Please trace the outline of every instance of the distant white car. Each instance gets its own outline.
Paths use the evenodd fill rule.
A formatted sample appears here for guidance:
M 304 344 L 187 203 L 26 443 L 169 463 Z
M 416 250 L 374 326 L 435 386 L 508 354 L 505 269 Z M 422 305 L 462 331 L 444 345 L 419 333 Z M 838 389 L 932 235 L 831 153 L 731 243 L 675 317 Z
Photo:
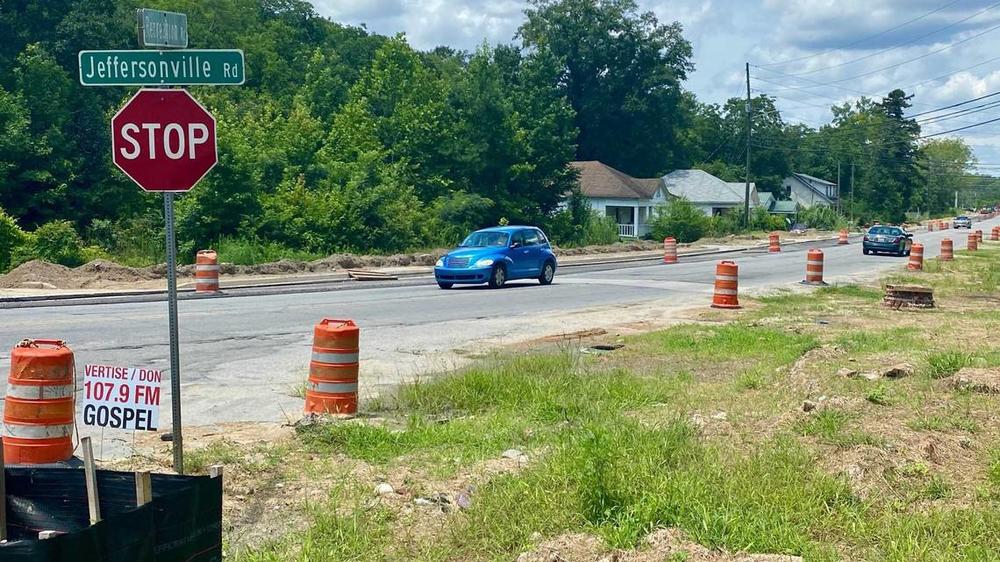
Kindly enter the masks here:
M 953 221 L 953 228 L 955 229 L 962 228 L 971 229 L 972 225 L 972 220 L 967 216 L 963 215 L 956 217 Z

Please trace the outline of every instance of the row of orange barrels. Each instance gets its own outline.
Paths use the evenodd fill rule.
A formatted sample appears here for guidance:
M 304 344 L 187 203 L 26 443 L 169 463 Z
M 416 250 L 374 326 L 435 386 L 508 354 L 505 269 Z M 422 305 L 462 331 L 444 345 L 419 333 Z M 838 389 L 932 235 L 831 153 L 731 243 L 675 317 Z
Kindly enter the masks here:
M 75 360 L 73 350 L 62 340 L 36 339 L 21 341 L 13 348 L 3 411 L 3 457 L 5 463 L 34 465 L 56 463 L 69 460 L 74 451 L 73 438 L 75 423 Z M 305 398 L 305 412 L 351 416 L 357 413 L 359 358 L 359 328 L 353 321 L 324 319 L 314 327 L 311 358 Z
M 712 306 L 716 308 L 731 309 L 740 308 L 738 297 L 738 266 L 734 261 L 724 260 L 717 263 Z M 807 251 L 805 279 L 801 283 L 809 285 L 826 285 L 823 279 L 824 265 L 824 255 L 821 249 L 811 249 Z M 923 269 L 924 253 L 924 246 L 920 243 L 914 243 L 911 248 L 907 269 L 911 271 L 919 271 Z M 949 237 L 941 240 L 941 247 L 939 259 L 943 261 L 952 261 L 954 257 L 954 243 Z M 971 252 L 977 251 L 983 240 L 983 233 L 980 229 L 968 235 L 967 250 Z M 1000 226 L 995 226 L 991 232 L 991 241 L 1000 241 Z
M 679 261 L 677 250 L 678 244 L 675 238 L 671 237 L 666 237 L 663 243 L 664 256 L 663 261 L 666 264 L 673 264 Z M 768 237 L 768 252 L 775 253 L 781 252 L 780 235 L 778 232 L 771 232 Z M 841 229 L 838 236 L 838 245 L 849 245 L 849 232 L 845 229 Z

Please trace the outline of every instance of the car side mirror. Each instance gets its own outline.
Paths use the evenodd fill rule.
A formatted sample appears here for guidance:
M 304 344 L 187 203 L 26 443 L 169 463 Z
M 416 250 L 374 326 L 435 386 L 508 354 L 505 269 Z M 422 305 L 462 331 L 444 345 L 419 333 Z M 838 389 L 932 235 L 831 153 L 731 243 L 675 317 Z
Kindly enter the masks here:
M 513 249 L 519 248 L 521 245 L 520 243 L 515 241 L 510 244 L 510 248 Z

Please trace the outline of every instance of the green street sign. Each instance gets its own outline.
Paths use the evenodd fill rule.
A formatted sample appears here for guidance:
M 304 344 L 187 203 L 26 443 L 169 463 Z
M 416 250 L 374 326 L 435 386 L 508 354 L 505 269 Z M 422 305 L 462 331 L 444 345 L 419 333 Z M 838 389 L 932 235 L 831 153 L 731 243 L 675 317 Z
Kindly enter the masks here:
M 139 41 L 140 46 L 149 47 L 184 48 L 188 47 L 188 39 L 187 16 L 182 13 L 170 12 L 143 8 L 137 10 L 138 29 Z
M 242 50 L 230 49 L 210 50 L 206 49 L 164 50 L 103 50 L 83 51 L 79 53 L 80 83 L 85 86 L 171 86 L 194 85 L 242 85 L 245 80 L 244 56 Z

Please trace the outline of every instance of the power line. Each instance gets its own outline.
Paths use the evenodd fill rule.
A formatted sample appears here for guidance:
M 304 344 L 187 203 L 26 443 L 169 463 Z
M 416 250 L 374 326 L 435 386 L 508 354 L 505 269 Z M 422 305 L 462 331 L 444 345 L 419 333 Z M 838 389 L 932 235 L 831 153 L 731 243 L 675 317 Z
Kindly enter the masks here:
M 952 112 L 933 116 L 918 120 L 916 122 L 922 125 L 956 118 L 982 112 L 1000 106 L 1000 100 L 991 102 Z
M 980 11 L 931 32 L 920 35 L 900 44 L 867 55 L 843 62 L 829 66 L 804 72 L 794 74 L 791 76 L 803 76 L 841 67 L 872 58 L 914 43 L 927 37 L 937 34 L 978 16 L 1000 5 L 999 1 Z
M 945 131 L 923 136 L 917 138 L 922 139 L 930 138 L 952 133 L 969 129 L 1000 121 L 1000 117 L 993 119 Z
M 838 50 L 853 46 L 874 38 L 880 37 L 905 26 L 930 16 L 947 8 L 957 3 L 959 0 L 954 0 L 929 12 L 906 21 L 888 29 L 872 35 L 864 37 L 836 48 L 829 49 L 823 52 L 796 58 L 766 64 L 762 66 L 775 66 L 784 65 L 793 62 L 797 62 L 810 59 L 828 54 Z
M 947 78 L 968 70 L 972 69 L 1000 60 L 1000 56 L 994 57 L 970 66 L 959 69 L 943 75 L 920 82 L 901 88 L 905 91 L 915 89 L 924 85 L 938 81 L 944 78 Z
M 942 52 L 975 39 L 992 32 L 1000 28 L 1000 23 L 972 36 L 955 42 L 941 48 L 908 60 L 864 73 L 846 78 L 830 81 L 826 85 L 836 84 L 851 81 L 876 74 L 915 62 Z
M 950 109 L 985 99 L 1000 95 L 1000 91 L 998 91 L 971 99 L 945 106 L 936 109 L 914 114 L 908 117 L 911 119 L 924 115 L 948 109 Z

